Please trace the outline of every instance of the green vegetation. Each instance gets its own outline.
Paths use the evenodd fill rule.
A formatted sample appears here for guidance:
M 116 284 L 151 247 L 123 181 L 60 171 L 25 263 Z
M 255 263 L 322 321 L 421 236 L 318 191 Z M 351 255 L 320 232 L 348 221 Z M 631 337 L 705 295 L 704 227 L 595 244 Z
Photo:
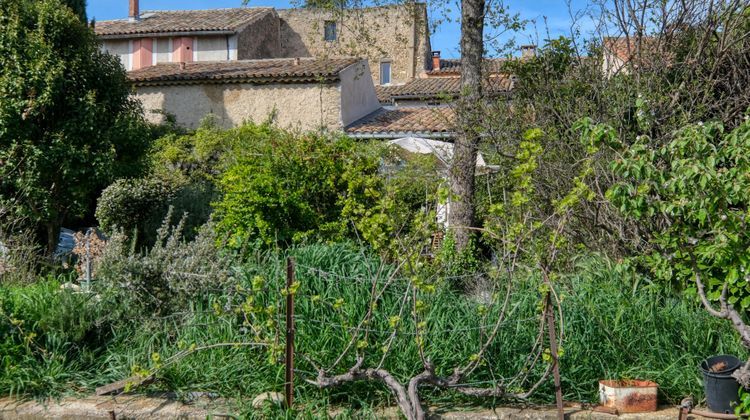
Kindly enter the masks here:
M 750 198 L 750 136 L 747 53 L 749 47 L 747 8 L 722 10 L 718 20 L 700 10 L 685 10 L 701 31 L 664 21 L 661 50 L 651 51 L 649 40 L 623 73 L 602 74 L 603 44 L 591 42 L 584 60 L 569 39 L 546 40 L 535 57 L 506 61 L 507 71 L 515 75 L 513 100 L 477 101 L 481 116 L 473 115 L 485 159 L 500 170 L 476 183 L 476 232 L 471 241 L 440 225 L 437 208 L 460 199 L 450 193 L 449 171 L 432 156 L 418 156 L 375 142 L 358 142 L 336 133 L 285 131 L 268 122 L 221 130 L 209 119 L 194 132 L 146 125 L 117 59 L 101 52 L 81 10 L 85 1 L 0 0 L 0 285 L 0 396 L 41 397 L 91 393 L 92 388 L 132 376 L 155 376 L 156 382 L 132 391 L 211 392 L 238 402 L 283 387 L 284 300 L 294 294 L 298 377 L 297 394 L 299 414 L 315 416 L 332 404 L 366 410 L 392 404 L 411 379 L 418 395 L 399 407 L 408 418 L 421 418 L 416 408 L 433 404 L 492 404 L 530 397 L 531 402 L 551 403 L 554 394 L 548 368 L 559 357 L 565 399 L 597 401 L 597 379 L 645 378 L 659 382 L 662 402 L 675 403 L 686 395 L 703 395 L 697 364 L 716 352 L 748 356 L 750 329 L 745 323 L 750 305 L 747 221 Z M 108 235 L 103 250 L 86 248 L 79 234 L 73 257 L 63 265 L 41 257 L 40 247 L 52 251 L 60 224 L 94 222 Z M 554 315 L 561 346 L 556 355 L 547 340 L 543 315 Z M 89 251 L 93 257 L 91 290 L 79 290 L 81 268 Z M 286 257 L 296 260 L 296 282 L 285 285 Z M 362 371 L 380 367 L 393 381 L 376 381 Z M 473 397 L 464 389 L 474 387 L 493 399 Z M 750 388 L 750 370 L 744 369 L 739 381 Z M 708 34 L 720 33 L 725 41 L 718 45 Z M 334 380 L 339 373 L 359 380 Z
M 47 250 L 53 252 L 59 229 L 64 221 L 83 217 L 99 191 L 117 177 L 138 176 L 143 168 L 142 158 L 148 146 L 150 131 L 142 119 L 140 105 L 129 97 L 130 90 L 124 70 L 116 57 L 101 52 L 94 32 L 71 11 L 57 0 L 1 0 L 0 7 L 4 12 L 0 16 L 0 120 L 0 208 L 15 218 L 23 218 L 45 231 Z
M 283 365 L 278 362 L 278 349 L 231 346 L 196 352 L 169 364 L 170 357 L 191 348 L 220 343 L 262 342 L 279 334 L 277 316 L 281 305 L 286 254 L 297 260 L 297 349 L 319 363 L 331 363 L 350 338 L 349 334 L 368 307 L 369 291 L 367 283 L 375 272 L 381 285 L 393 270 L 357 247 L 340 244 L 303 246 L 286 252 L 268 251 L 244 261 L 228 283 L 205 283 L 185 278 L 173 287 L 197 287 L 189 300 L 178 302 L 170 297 L 170 309 L 144 317 L 142 308 L 132 308 L 133 300 L 121 300 L 131 289 L 118 290 L 103 282 L 99 288 L 100 297 L 58 290 L 59 282 L 49 278 L 29 287 L 11 286 L 0 289 L 1 326 L 7 332 L 2 337 L 3 363 L 0 375 L 0 393 L 20 393 L 32 395 L 58 395 L 73 389 L 84 393 L 99 385 L 126 377 L 134 370 L 155 371 L 159 382 L 150 387 L 181 392 L 208 391 L 230 397 L 255 395 L 261 392 L 283 389 Z M 565 398 L 588 401 L 597 400 L 596 380 L 603 378 L 648 377 L 661 383 L 664 401 L 675 402 L 685 395 L 702 395 L 697 368 L 701 356 L 716 352 L 741 353 L 741 348 L 730 332 L 730 327 L 705 313 L 696 303 L 663 291 L 655 284 L 599 257 L 577 260 L 575 272 L 558 280 L 565 315 L 562 364 Z M 424 348 L 431 358 L 444 367 L 470 358 L 480 334 L 482 298 L 453 291 L 443 284 L 425 299 L 426 334 Z M 513 285 L 518 296 L 486 363 L 488 368 L 471 377 L 472 382 L 490 381 L 496 377 L 515 375 L 530 348 L 539 322 L 537 279 L 531 274 Z M 381 354 L 381 347 L 395 323 L 400 333 L 383 365 L 399 377 L 411 376 L 419 366 L 414 333 L 417 327 L 408 314 L 396 321 L 404 279 L 399 279 L 396 287 L 379 302 L 379 315 L 373 319 L 364 351 L 373 356 Z M 391 395 L 381 386 L 359 382 L 325 393 L 299 381 L 296 395 L 302 407 L 316 406 L 326 397 L 330 403 L 376 405 L 388 402 Z M 434 403 L 466 400 L 446 391 L 428 397 Z M 312 378 L 313 367 L 302 357 L 296 362 L 302 377 Z M 549 403 L 552 393 L 548 384 L 535 400 Z M 250 324 L 244 322 L 246 316 L 256 317 Z
M 648 266 L 656 278 L 681 286 L 689 285 L 695 295 L 694 275 L 702 276 L 708 298 L 718 302 L 726 283 L 729 304 L 742 311 L 750 310 L 750 273 L 745 273 L 750 265 L 750 237 L 745 229 L 750 201 L 750 186 L 748 178 L 750 171 L 750 122 L 746 121 L 727 133 L 721 124 L 714 123 L 690 125 L 677 132 L 670 142 L 657 148 L 649 146 L 650 138 L 643 134 L 636 143 L 621 146 L 626 147 L 621 158 L 613 164 L 614 170 L 626 180 L 612 187 L 608 195 L 622 212 L 635 218 L 650 218 L 661 223 L 652 240 L 660 251 L 644 256 L 641 261 Z

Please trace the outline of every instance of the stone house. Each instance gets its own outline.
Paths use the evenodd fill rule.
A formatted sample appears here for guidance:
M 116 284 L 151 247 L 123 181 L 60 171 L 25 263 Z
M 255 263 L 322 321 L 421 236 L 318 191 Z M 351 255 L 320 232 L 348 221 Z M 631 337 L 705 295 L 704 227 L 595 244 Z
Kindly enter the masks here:
M 129 72 L 128 77 L 136 89 L 135 97 L 142 102 L 148 120 L 159 123 L 169 114 L 179 126 L 195 129 L 206 115 L 212 115 L 222 127 L 232 127 L 247 121 L 262 122 L 270 119 L 277 125 L 284 128 L 307 130 L 323 129 L 341 131 L 347 126 L 380 108 L 369 73 L 367 61 L 354 58 L 329 59 L 298 58 L 294 59 L 280 59 L 169 63 L 146 67 Z
M 370 72 L 374 83 L 383 85 L 404 83 L 420 75 L 430 67 L 430 44 L 425 3 L 418 3 L 337 11 L 309 8 L 278 10 L 267 7 L 201 10 L 157 11 L 140 11 L 139 0 L 129 0 L 129 18 L 97 22 L 95 28 L 103 49 L 120 57 L 126 70 L 135 70 L 164 63 L 204 61 L 225 61 L 280 58 L 313 57 L 324 58 L 360 57 L 368 59 L 373 64 Z

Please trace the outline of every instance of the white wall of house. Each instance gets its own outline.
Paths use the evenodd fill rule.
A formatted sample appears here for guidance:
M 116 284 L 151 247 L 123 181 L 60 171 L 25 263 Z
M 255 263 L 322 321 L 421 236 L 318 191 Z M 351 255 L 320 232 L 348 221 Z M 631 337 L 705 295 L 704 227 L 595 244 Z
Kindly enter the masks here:
M 126 39 L 122 40 L 107 40 L 102 43 L 102 49 L 110 54 L 118 56 L 123 64 L 123 65 L 126 70 L 130 70 L 132 66 L 132 41 Z
M 194 43 L 195 61 L 220 61 L 227 60 L 229 56 L 228 50 L 229 50 L 228 40 L 227 36 L 221 35 L 223 36 L 203 36 L 197 38 L 197 43 Z
M 342 126 L 345 127 L 355 121 L 377 110 L 380 106 L 379 102 L 377 98 L 369 66 L 367 61 L 361 61 L 348 67 L 340 72 L 341 83 L 340 81 L 341 113 Z
M 154 44 L 154 54 L 156 59 L 152 62 L 155 64 L 162 63 L 167 63 L 172 61 L 172 52 L 173 50 L 172 39 L 168 37 L 162 37 L 160 38 L 156 38 L 156 42 Z

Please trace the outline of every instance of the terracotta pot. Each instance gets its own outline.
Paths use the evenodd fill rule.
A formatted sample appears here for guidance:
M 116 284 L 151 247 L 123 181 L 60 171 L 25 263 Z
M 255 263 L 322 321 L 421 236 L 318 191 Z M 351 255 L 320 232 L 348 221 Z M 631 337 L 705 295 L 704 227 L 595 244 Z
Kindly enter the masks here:
M 603 406 L 615 409 L 620 413 L 630 413 L 649 412 L 657 410 L 658 385 L 654 382 L 646 380 L 601 380 L 599 383 L 600 402 Z

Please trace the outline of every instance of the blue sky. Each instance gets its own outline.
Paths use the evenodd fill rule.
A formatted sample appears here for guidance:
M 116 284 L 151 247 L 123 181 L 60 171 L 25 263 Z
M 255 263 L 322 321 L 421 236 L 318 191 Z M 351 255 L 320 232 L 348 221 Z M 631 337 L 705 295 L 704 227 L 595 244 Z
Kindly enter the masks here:
M 571 20 L 568 4 L 565 0 L 506 0 L 505 5 L 512 13 L 519 13 L 521 18 L 537 23 L 530 23 L 523 32 L 513 35 L 517 44 L 535 43 L 542 42 L 547 36 L 547 27 L 551 37 L 555 38 L 560 35 L 569 35 Z M 450 13 L 444 13 L 445 8 L 430 11 L 431 18 L 436 19 L 446 15 L 451 18 L 451 22 L 446 21 L 437 27 L 431 39 L 433 49 L 441 51 L 444 57 L 458 57 L 459 53 L 458 49 L 460 34 L 458 8 L 455 0 L 448 0 L 445 5 L 453 4 Z M 140 0 L 140 10 L 177 9 L 205 9 L 241 6 L 243 0 Z M 87 8 L 89 19 L 106 20 L 126 17 L 128 12 L 128 0 L 89 0 Z M 248 6 L 269 6 L 279 8 L 287 8 L 300 3 L 287 0 L 250 0 Z M 584 10 L 589 6 L 585 0 L 572 0 L 571 7 L 574 13 Z M 593 29 L 590 20 L 583 20 L 581 26 L 583 31 Z M 510 39 L 509 34 L 498 38 L 504 41 Z

